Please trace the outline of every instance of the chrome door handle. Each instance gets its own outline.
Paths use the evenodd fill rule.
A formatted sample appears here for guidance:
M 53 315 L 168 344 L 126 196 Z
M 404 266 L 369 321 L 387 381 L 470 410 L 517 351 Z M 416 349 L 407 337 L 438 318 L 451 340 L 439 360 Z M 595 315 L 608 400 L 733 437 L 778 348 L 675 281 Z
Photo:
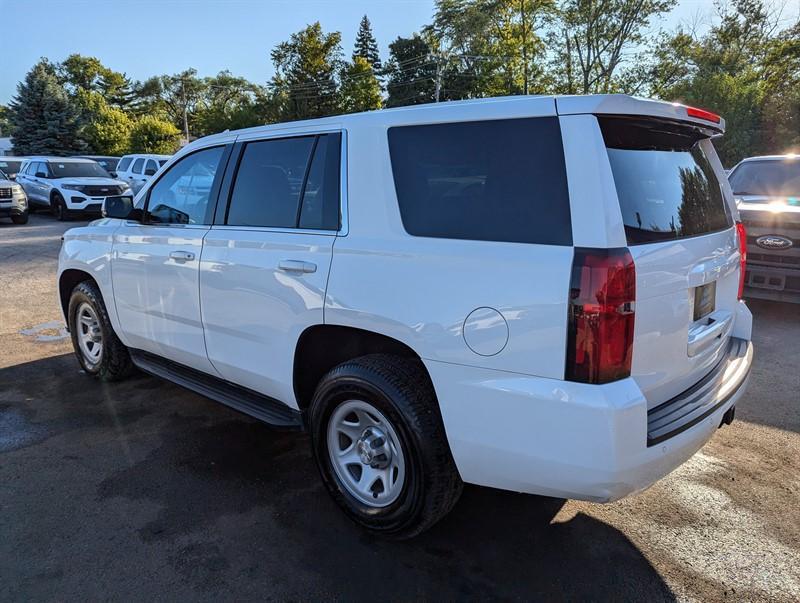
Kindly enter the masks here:
M 178 262 L 185 262 L 194 260 L 195 254 L 191 252 L 183 251 L 174 251 L 169 253 L 169 257 L 174 260 Z
M 723 310 L 718 310 L 706 317 L 706 323 L 690 328 L 688 335 L 687 353 L 689 357 L 695 356 L 714 346 L 717 341 L 724 340 L 730 333 L 733 327 L 733 316 L 731 312 Z
M 294 260 L 283 260 L 279 262 L 278 268 L 283 271 L 289 272 L 306 273 L 312 273 L 316 272 L 317 268 L 316 264 L 309 262 Z

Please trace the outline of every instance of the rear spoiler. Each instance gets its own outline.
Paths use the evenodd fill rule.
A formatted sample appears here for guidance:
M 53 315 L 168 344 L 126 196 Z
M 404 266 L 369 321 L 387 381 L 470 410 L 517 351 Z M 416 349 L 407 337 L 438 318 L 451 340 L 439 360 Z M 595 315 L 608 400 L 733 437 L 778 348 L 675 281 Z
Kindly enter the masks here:
M 721 136 L 725 131 L 725 120 L 718 115 L 708 111 L 676 103 L 670 103 L 639 98 L 621 94 L 611 95 L 561 96 L 555 98 L 557 115 L 595 114 L 600 115 L 620 115 L 650 117 L 688 123 L 703 130 L 709 137 Z

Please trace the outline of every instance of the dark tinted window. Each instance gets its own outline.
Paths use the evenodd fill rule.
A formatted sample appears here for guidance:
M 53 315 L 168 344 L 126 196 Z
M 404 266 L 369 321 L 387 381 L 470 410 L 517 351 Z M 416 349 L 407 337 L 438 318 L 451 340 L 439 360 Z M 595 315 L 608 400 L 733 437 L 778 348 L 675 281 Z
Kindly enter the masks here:
M 51 159 L 49 166 L 54 178 L 87 177 L 95 177 L 110 178 L 109 174 L 95 161 L 87 161 L 83 162 L 75 161 L 71 161 L 59 162 Z
M 341 134 L 328 134 L 319 137 L 303 194 L 299 228 L 307 229 L 338 230 L 340 225 L 340 156 Z
M 156 223 L 185 224 L 209 224 L 211 211 L 209 204 L 211 193 L 224 151 L 224 147 L 214 147 L 190 154 L 180 160 L 161 176 L 151 189 L 148 196 L 148 216 L 150 221 Z
M 120 161 L 117 167 L 117 171 L 126 171 L 131 162 L 133 158 L 131 157 L 123 157 Z
M 153 160 L 148 160 L 145 168 L 146 172 L 148 171 L 152 171 L 151 175 L 156 173 L 155 172 L 159 169 L 155 161 Z
M 226 224 L 232 225 L 295 228 L 297 223 L 300 195 L 307 170 L 315 137 L 314 136 L 259 141 L 246 144 L 238 168 L 232 192 Z
M 145 160 L 142 158 L 138 158 L 134 163 L 131 169 L 132 172 L 136 174 L 141 174 L 143 170 L 144 162 Z
M 0 168 L 7 174 L 14 174 L 18 173 L 22 162 L 20 161 L 5 160 L 0 157 Z
M 572 244 L 569 200 L 560 130 L 557 117 L 398 127 L 389 129 L 389 143 L 396 190 L 404 228 L 412 235 L 432 237 L 565 245 Z
M 718 180 L 707 157 L 699 145 L 700 132 L 692 129 L 652 120 L 616 119 L 600 119 L 617 191 L 628 243 L 635 244 L 684 238 L 722 230 L 732 226 L 732 219 Z
M 742 195 L 796 197 L 800 197 L 800 159 L 788 159 L 783 161 L 777 160 L 749 161 L 741 164 L 733 172 L 729 178 L 734 194 Z

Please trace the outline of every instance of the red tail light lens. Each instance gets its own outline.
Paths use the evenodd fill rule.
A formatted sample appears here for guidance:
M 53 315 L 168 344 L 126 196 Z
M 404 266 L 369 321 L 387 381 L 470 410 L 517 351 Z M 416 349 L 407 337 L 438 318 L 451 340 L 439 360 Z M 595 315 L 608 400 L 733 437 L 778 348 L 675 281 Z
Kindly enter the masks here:
M 572 269 L 568 326 L 568 345 L 565 378 L 571 381 L 598 384 L 621 379 L 630 376 L 634 333 L 636 281 L 634 263 L 628 248 L 602 249 L 576 248 Z
M 736 229 L 740 255 L 740 269 L 738 295 L 738 299 L 742 299 L 744 290 L 746 271 L 747 247 L 747 243 L 746 230 L 744 224 L 740 222 L 736 222 Z
M 687 116 L 719 124 L 721 121 L 721 117 L 714 113 L 706 110 L 693 107 L 687 107 Z

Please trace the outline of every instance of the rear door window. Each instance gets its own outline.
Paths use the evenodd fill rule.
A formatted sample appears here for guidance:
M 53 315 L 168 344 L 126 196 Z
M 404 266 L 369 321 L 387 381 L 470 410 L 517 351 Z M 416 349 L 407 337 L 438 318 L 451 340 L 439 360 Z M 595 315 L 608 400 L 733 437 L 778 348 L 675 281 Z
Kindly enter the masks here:
M 723 197 L 721 186 L 707 157 L 699 144 L 702 135 L 695 129 L 670 123 L 630 118 L 599 118 L 616 186 L 628 244 L 632 245 L 680 239 L 720 231 L 731 227 L 733 223 L 729 208 Z
M 134 163 L 131 169 L 132 173 L 137 174 L 141 174 L 143 170 L 144 162 L 145 162 L 144 158 L 138 158 Z
M 120 161 L 117 167 L 117 171 L 120 172 L 126 171 L 131 162 L 133 158 L 131 157 L 123 157 Z
M 572 245 L 569 198 L 559 122 L 556 117 L 537 118 L 394 127 L 389 129 L 389 145 L 396 191 L 403 224 L 408 234 L 427 237 L 560 245 Z

